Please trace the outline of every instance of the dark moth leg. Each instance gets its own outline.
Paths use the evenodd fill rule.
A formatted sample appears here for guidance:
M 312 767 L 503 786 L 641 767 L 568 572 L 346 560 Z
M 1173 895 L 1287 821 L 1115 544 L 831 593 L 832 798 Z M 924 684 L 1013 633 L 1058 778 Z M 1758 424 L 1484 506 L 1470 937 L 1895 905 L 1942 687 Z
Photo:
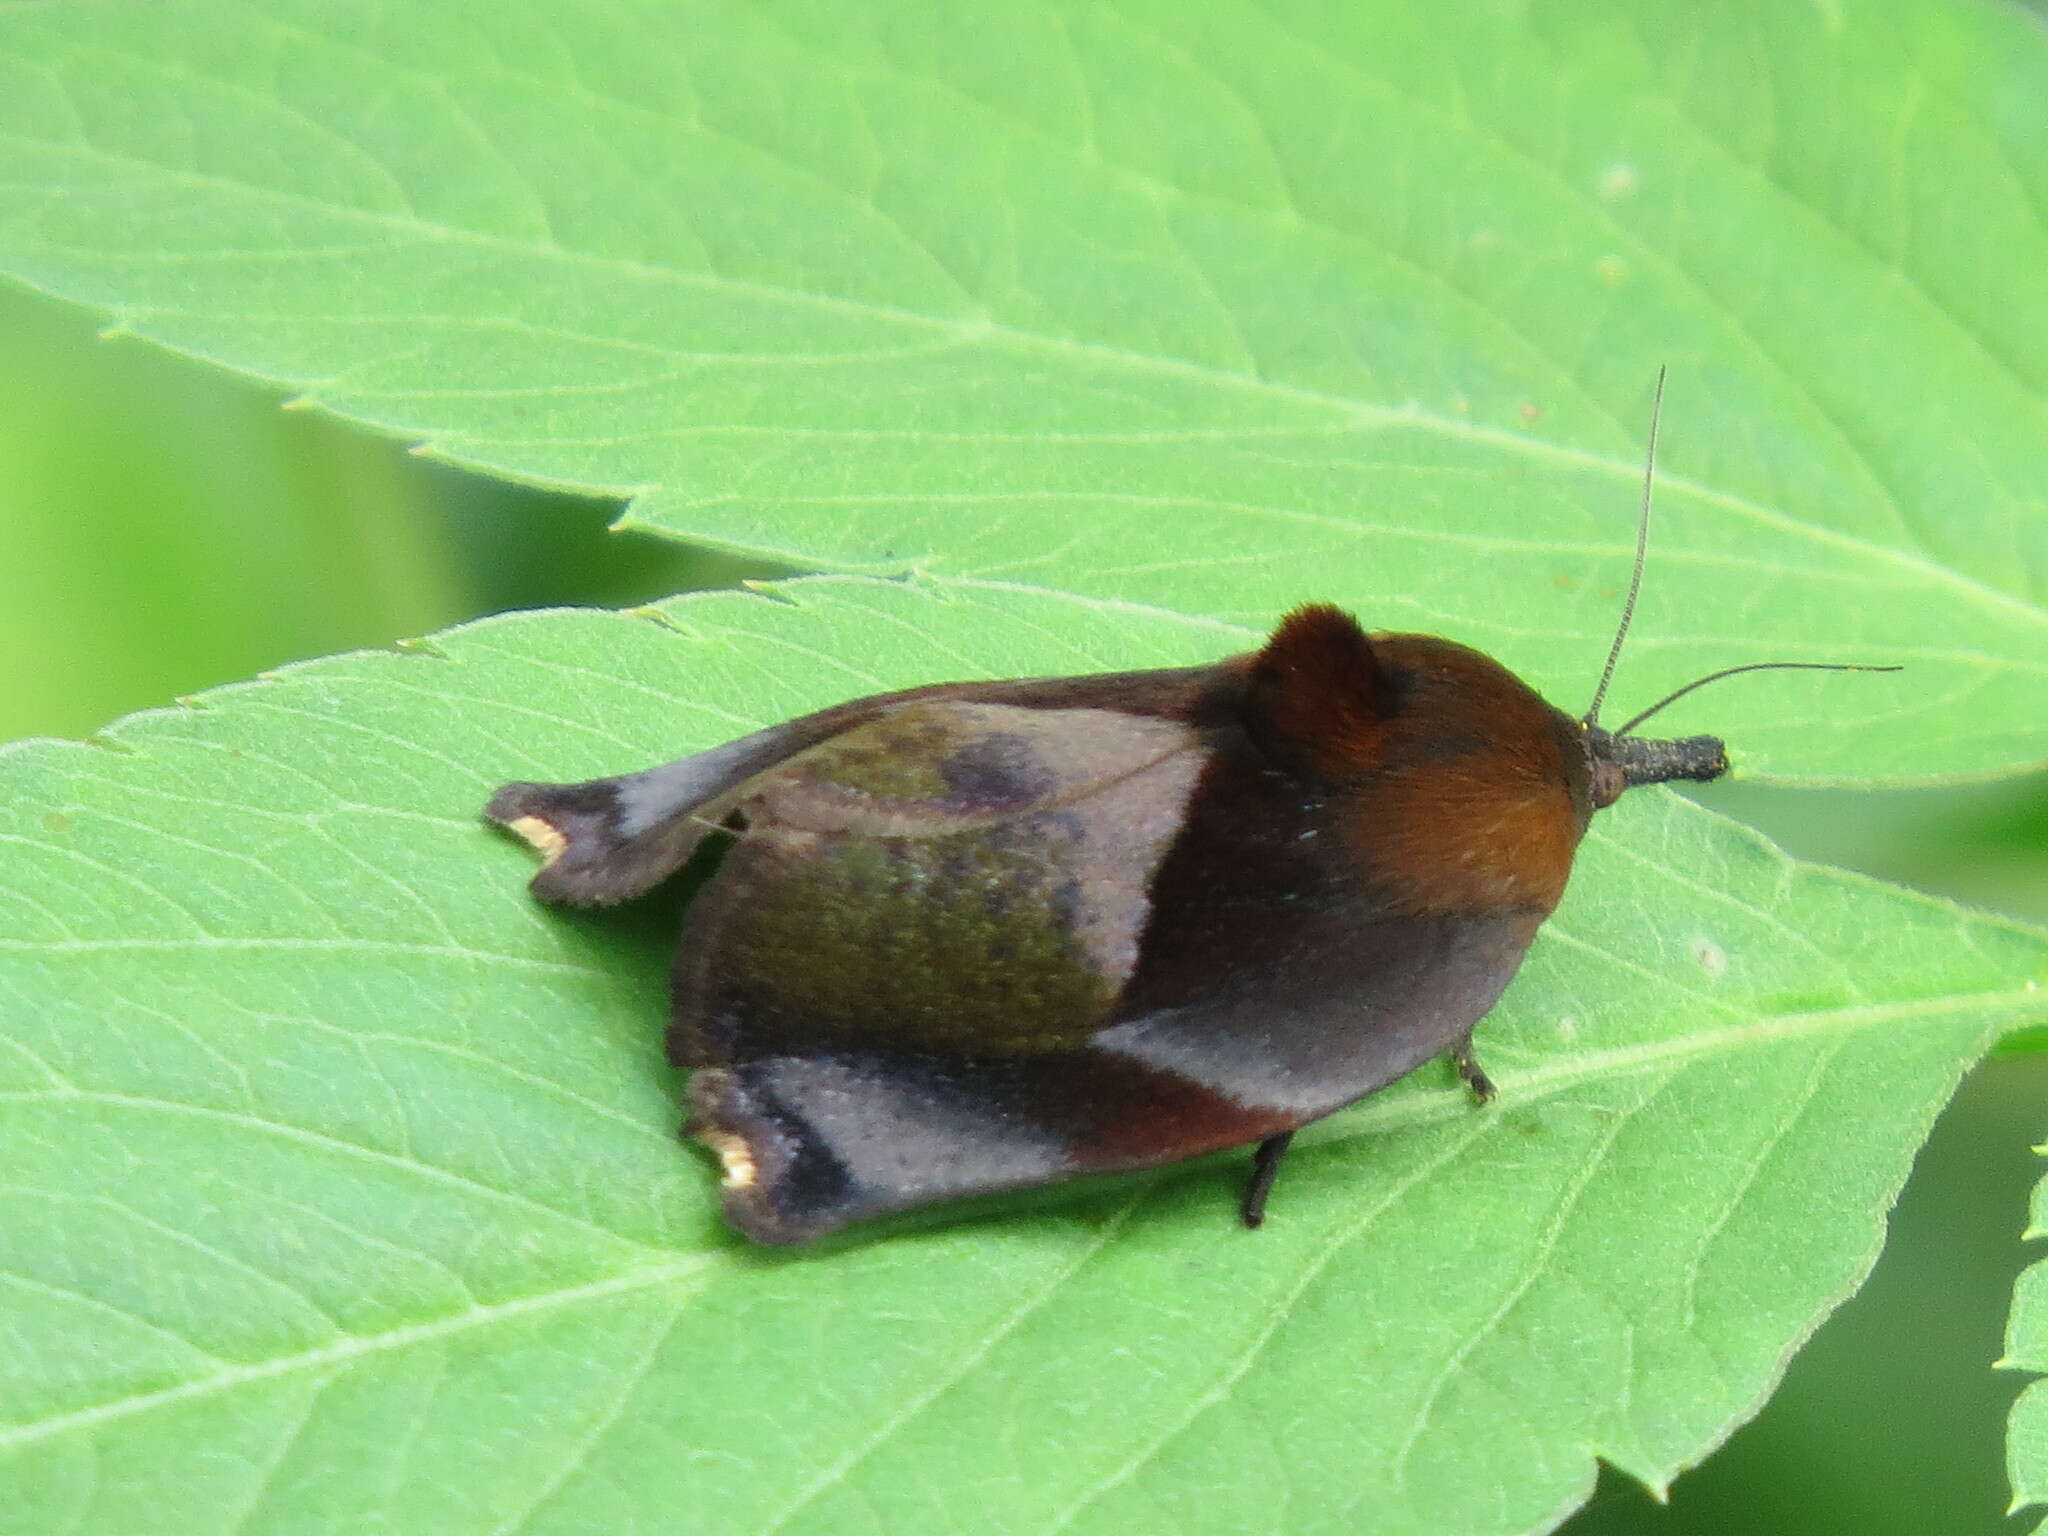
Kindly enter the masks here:
M 1253 1173 L 1245 1188 L 1241 1205 L 1242 1222 L 1248 1228 L 1255 1229 L 1262 1225 L 1267 1200 L 1276 1179 L 1282 1158 L 1292 1140 L 1293 1132 L 1289 1131 L 1269 1137 L 1259 1143 L 1254 1154 Z
M 1451 1058 L 1459 1076 L 1471 1092 L 1475 1104 L 1484 1105 L 1496 1095 L 1496 1086 L 1477 1061 L 1473 1051 L 1470 1032 L 1452 1046 Z
M 1243 1225 L 1254 1230 L 1262 1225 L 1268 1198 L 1275 1183 L 1281 1162 L 1292 1140 L 1293 1132 L 1289 1131 L 1268 1137 L 1258 1144 L 1254 1156 L 1253 1172 L 1244 1190 L 1241 1206 Z M 1476 1104 L 1484 1104 L 1496 1096 L 1496 1086 L 1477 1062 L 1469 1033 L 1453 1046 L 1451 1056 L 1459 1076 L 1468 1087 Z

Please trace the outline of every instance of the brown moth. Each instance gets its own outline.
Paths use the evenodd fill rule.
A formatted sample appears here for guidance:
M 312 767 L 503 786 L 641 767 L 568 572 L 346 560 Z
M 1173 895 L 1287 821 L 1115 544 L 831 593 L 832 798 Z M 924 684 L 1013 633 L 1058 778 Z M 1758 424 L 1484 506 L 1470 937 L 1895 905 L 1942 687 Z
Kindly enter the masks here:
M 1204 666 L 1065 678 L 939 684 L 852 701 L 640 773 L 576 784 L 506 784 L 486 810 L 546 856 L 531 888 L 546 901 L 601 905 L 636 897 L 678 870 L 708 836 L 731 837 L 723 861 L 688 910 L 673 969 L 672 1057 L 692 1070 L 687 1130 L 723 1160 L 726 1219 L 759 1243 L 801 1243 L 858 1220 L 930 1202 L 1258 1145 L 1242 1218 L 1256 1226 L 1288 1136 L 1448 1051 L 1478 1096 L 1492 1092 L 1471 1053 L 1472 1028 L 1493 1006 L 1562 893 L 1589 818 L 1634 785 L 1724 773 L 1720 740 L 1643 741 L 1629 734 L 1654 708 L 1614 733 L 1558 710 L 1489 656 L 1436 636 L 1368 633 L 1338 608 L 1313 603 L 1288 615 L 1261 649 Z

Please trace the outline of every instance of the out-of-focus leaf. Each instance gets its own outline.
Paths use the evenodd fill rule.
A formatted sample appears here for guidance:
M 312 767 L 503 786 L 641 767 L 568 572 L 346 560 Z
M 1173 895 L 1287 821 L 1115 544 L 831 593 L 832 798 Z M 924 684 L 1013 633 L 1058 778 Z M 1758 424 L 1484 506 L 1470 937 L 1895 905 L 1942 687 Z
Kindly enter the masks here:
M 430 524 L 420 482 L 387 449 L 307 414 L 288 415 L 243 382 L 203 373 L 134 343 L 95 347 L 86 315 L 12 290 L 0 292 L 0 564 L 9 581 L 0 620 L 0 736 L 90 732 L 113 716 L 284 662 L 436 628 L 465 616 L 459 587 Z

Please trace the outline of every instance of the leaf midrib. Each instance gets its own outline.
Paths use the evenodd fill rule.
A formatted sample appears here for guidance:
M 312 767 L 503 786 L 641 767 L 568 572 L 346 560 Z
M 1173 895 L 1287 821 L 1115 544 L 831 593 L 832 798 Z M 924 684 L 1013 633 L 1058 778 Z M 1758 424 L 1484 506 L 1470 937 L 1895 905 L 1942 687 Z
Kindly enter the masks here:
M 199 1380 L 25 1423 L 0 1433 L 0 1453 L 18 1450 L 60 1435 L 302 1370 L 315 1371 L 413 1344 L 428 1343 L 517 1316 L 644 1291 L 695 1277 L 709 1285 L 713 1269 L 739 1268 L 744 1261 L 733 1248 L 722 1248 L 666 1263 L 639 1265 L 604 1279 L 473 1308 L 452 1316 L 356 1337 L 213 1374 Z M 1935 1021 L 1950 1015 L 1981 1014 L 1990 1019 L 2041 1006 L 2040 991 L 2024 986 L 2004 990 L 1776 1016 L 1748 1025 L 1588 1053 L 1502 1078 L 1497 1105 L 1533 1104 L 1591 1079 L 1632 1077 L 1741 1048 L 1881 1026 Z M 1303 1131 L 1302 1142 L 1337 1144 L 1474 1113 L 1462 1089 L 1407 1093 L 1392 1101 L 1370 1102 Z M 1981 1033 L 1987 1043 L 2000 1027 L 1987 1022 Z

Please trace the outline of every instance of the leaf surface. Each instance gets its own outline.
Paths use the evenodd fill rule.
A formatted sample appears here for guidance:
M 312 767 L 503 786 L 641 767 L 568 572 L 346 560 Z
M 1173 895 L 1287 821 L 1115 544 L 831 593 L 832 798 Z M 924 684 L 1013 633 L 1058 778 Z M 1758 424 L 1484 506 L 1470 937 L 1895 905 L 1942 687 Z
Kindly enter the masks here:
M 828 578 L 665 604 L 656 618 L 569 611 L 490 621 L 439 637 L 424 654 L 337 657 L 122 724 L 101 745 L 27 744 L 0 757 L 0 1082 L 10 1170 L 0 1197 L 0 1285 L 12 1343 L 0 1413 L 8 1533 L 348 1529 L 466 1532 L 879 1532 L 905 1529 L 1502 1532 L 1541 1529 L 1586 1493 L 1599 1455 L 1659 1485 L 1757 1406 L 1792 1347 L 1863 1274 L 1914 1148 L 1957 1077 L 1996 1030 L 2038 1014 L 2044 935 L 1783 857 L 1740 828 L 1662 792 L 1634 792 L 1595 825 L 1567 900 L 1481 1039 L 1502 1099 L 1478 1112 L 1434 1069 L 1316 1128 L 1289 1166 L 1265 1231 L 1234 1226 L 1240 1157 L 1038 1198 L 789 1258 L 749 1250 L 715 1223 L 711 1170 L 675 1144 L 674 1079 L 658 1057 L 669 911 L 566 917 L 527 901 L 527 854 L 474 819 L 499 779 L 608 772 L 675 755 L 853 692 L 951 676 L 1190 662 L 1240 641 L 1217 626 L 1053 594 Z
M 1904 679 L 1771 677 L 1672 710 L 1671 730 L 1721 729 L 1749 771 L 1838 782 L 1996 774 L 2046 758 L 2042 373 L 2048 353 L 2048 45 L 2031 15 L 1995 4 L 1058 7 L 948 14 L 898 4 L 542 6 L 193 4 L 14 8 L 0 18 L 0 269 L 112 312 L 118 324 L 499 474 L 633 495 L 633 521 L 798 564 L 918 577 L 814 582 L 627 616 L 535 615 L 455 631 L 421 655 L 343 657 L 121 726 L 97 747 L 34 744 L 0 759 L 0 1293 L 11 1368 L 0 1376 L 1 1531 L 635 1531 L 1531 1531 L 1583 1496 L 1597 1455 L 1659 1485 L 1757 1406 L 1788 1351 L 1862 1274 L 1920 1133 L 1988 1037 L 2040 1015 L 2043 935 L 1784 859 L 1741 830 L 1665 795 L 1634 793 L 1588 840 L 1571 897 L 1483 1036 L 1504 1098 L 1478 1114 L 1430 1073 L 1323 1125 L 1298 1154 L 1265 1233 L 1230 1226 L 1233 1160 L 784 1259 L 741 1249 L 709 1217 L 707 1169 L 673 1145 L 674 1083 L 657 1052 L 667 911 L 576 919 L 525 902 L 525 856 L 473 820 L 495 782 L 620 771 L 858 692 L 943 678 L 1173 664 L 1243 647 L 1281 608 L 1310 595 L 1487 647 L 1562 703 L 1584 697 L 1623 587 L 1649 377 L 1672 364 L 1655 563 L 1616 709 L 1712 668 L 1761 658 L 1907 662 Z M 2015 1416 L 2015 1487 L 2038 1491 L 2039 1389 Z M 2040 1361 L 2022 1302 L 2014 1359 Z
M 1031 6 L 948 13 L 903 3 L 499 5 L 486 26 L 454 3 L 20 7 L 0 21 L 0 265 L 177 347 L 291 384 L 327 407 L 518 478 L 633 494 L 632 521 L 814 567 L 926 570 L 1054 588 L 1258 626 L 1309 595 L 1356 604 L 1375 626 L 1445 632 L 1492 650 L 1563 697 L 1585 695 L 1625 577 L 1650 378 L 1673 367 L 1655 570 L 1617 705 L 1640 703 L 1713 668 L 1769 658 L 1907 663 L 1905 679 L 1751 678 L 1741 748 L 1748 770 L 1842 782 L 1989 774 L 2048 760 L 2038 699 L 2048 667 L 2048 504 L 2043 498 L 2048 245 L 2048 37 L 2026 9 L 1992 2 L 1694 6 L 1546 3 Z M 1726 693 L 1668 717 L 1679 732 L 1727 720 Z

